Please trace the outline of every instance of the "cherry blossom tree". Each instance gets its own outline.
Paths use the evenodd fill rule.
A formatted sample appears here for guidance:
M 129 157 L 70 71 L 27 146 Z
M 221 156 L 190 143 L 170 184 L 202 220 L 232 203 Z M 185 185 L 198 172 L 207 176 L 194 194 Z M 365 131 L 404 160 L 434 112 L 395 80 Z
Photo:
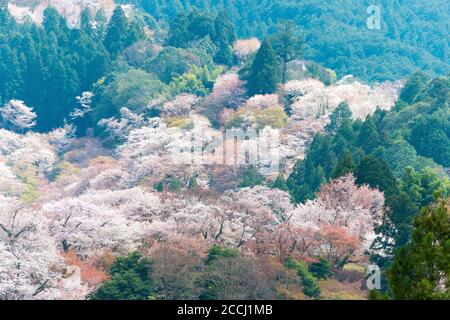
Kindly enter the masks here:
M 315 235 L 317 244 L 313 253 L 321 257 L 323 257 L 332 262 L 337 266 L 342 267 L 349 262 L 354 261 L 361 261 L 360 247 L 361 245 L 359 239 L 355 236 L 349 233 L 346 228 L 333 225 L 326 225 Z
M 48 231 L 46 218 L 28 209 L 16 198 L 6 198 L 0 195 L 0 299 L 12 300 L 27 299 L 37 299 L 44 298 L 50 289 L 56 288 L 61 277 L 62 260 L 56 248 L 56 241 Z
M 61 200 L 43 204 L 42 214 L 48 218 L 50 231 L 55 235 L 58 240 L 58 247 L 65 251 L 74 250 L 82 257 L 88 257 L 93 254 L 96 254 L 106 249 L 118 254 L 126 254 L 136 249 L 141 241 L 145 229 L 143 224 L 128 219 L 116 209 L 102 205 L 98 205 L 90 201 L 91 194 L 87 194 L 79 198 L 65 198 Z
M 45 135 L 29 132 L 23 135 L 18 134 L 7 130 L 0 129 L 0 160 L 2 160 L 9 164 L 14 174 L 17 176 L 25 175 L 39 177 L 41 178 L 52 169 L 57 157 L 53 149 L 46 139 Z
M 76 277 L 80 281 L 86 284 L 90 291 L 94 290 L 104 281 L 108 279 L 108 276 L 105 270 L 102 269 L 98 264 L 96 255 L 89 259 L 85 260 L 80 259 L 77 255 L 75 251 L 71 251 L 61 254 L 67 264 L 71 267 L 66 270 L 66 278 L 72 277 L 74 282 Z
M 0 114 L 2 118 L 3 124 L 6 128 L 8 128 L 22 132 L 32 128 L 36 125 L 36 119 L 37 115 L 33 111 L 33 109 L 25 105 L 24 101 L 18 100 L 11 100 L 4 105 L 4 106 L 0 108 Z
M 158 216 L 154 216 L 150 225 L 148 234 L 150 242 L 169 239 L 175 235 L 182 235 L 191 238 L 197 238 L 205 240 L 208 244 L 219 244 L 227 246 L 240 247 L 251 243 L 261 232 L 276 225 L 276 218 L 274 213 L 269 209 L 269 205 L 265 206 L 260 202 L 242 198 L 240 194 L 228 193 L 219 198 L 206 192 L 205 196 L 192 195 L 187 197 L 181 195 L 169 194 L 162 203 Z
M 0 162 L 0 193 L 5 196 L 20 196 L 25 189 L 26 189 L 26 185 L 21 181 L 13 173 L 10 167 L 5 164 L 4 162 Z
M 371 86 L 362 84 L 356 81 L 350 82 L 342 81 L 330 86 L 326 86 L 318 80 L 310 79 L 289 81 L 283 88 L 283 92 L 290 102 L 294 115 L 305 118 L 312 116 L 318 117 L 329 114 L 342 102 L 347 102 L 355 119 L 364 119 L 369 115 L 375 112 L 377 108 L 388 110 L 394 105 L 398 97 L 400 88 L 400 84 L 387 82 Z
M 223 110 L 228 109 L 237 109 L 242 104 L 245 99 L 246 90 L 244 81 L 240 80 L 238 75 L 234 73 L 227 73 L 218 77 L 216 81 L 212 92 L 205 100 L 203 104 L 204 114 L 214 123 L 221 125 L 224 125 L 220 121 L 220 115 Z
M 301 204 L 293 210 L 290 224 L 295 227 L 299 227 L 301 232 L 308 230 L 312 231 L 312 237 L 316 239 L 318 244 L 310 254 L 322 254 L 326 252 L 327 257 L 333 255 L 335 261 L 347 261 L 349 257 L 361 257 L 370 247 L 375 238 L 375 228 L 380 225 L 385 211 L 383 193 L 367 186 L 359 187 L 355 185 L 355 178 L 351 175 L 347 175 L 322 186 L 316 200 Z M 332 247 L 337 251 L 331 252 Z
M 252 97 L 245 103 L 244 107 L 248 108 L 261 109 L 266 109 L 274 107 L 282 107 L 279 101 L 279 96 L 276 94 L 268 94 L 266 95 L 256 95 Z
M 145 121 L 143 115 L 134 113 L 127 108 L 124 107 L 120 109 L 120 119 L 113 118 L 103 119 L 99 121 L 98 125 L 105 128 L 106 132 L 109 134 L 113 141 L 117 141 L 121 142 L 126 139 L 131 130 L 135 129 L 140 128 L 144 125 Z
M 259 49 L 261 45 L 260 41 L 256 38 L 252 38 L 250 39 L 240 39 L 235 42 L 234 47 L 234 53 L 239 60 L 243 61 L 252 54 L 256 53 Z
M 292 209 L 293 211 L 293 206 L 291 202 L 289 194 L 285 192 L 278 189 L 271 189 L 264 186 L 256 186 L 252 188 L 245 188 L 233 193 L 233 197 L 243 202 L 247 202 L 251 206 L 255 203 L 259 204 L 270 210 L 274 216 L 282 222 L 289 220 Z
M 328 222 L 332 224 L 342 225 L 349 228 L 350 232 L 355 235 L 362 241 L 366 240 L 373 241 L 373 229 L 381 224 L 385 210 L 383 193 L 376 189 L 373 189 L 366 185 L 360 187 L 356 186 L 354 176 L 349 174 L 322 186 L 318 194 L 317 202 L 326 209 L 334 211 L 334 216 Z
M 245 92 L 245 82 L 239 79 L 238 75 L 234 73 L 226 73 L 219 76 L 214 85 L 213 90 L 210 96 L 209 95 L 208 103 L 213 103 L 219 105 L 223 107 L 233 108 L 237 108 L 242 102 L 244 98 Z
M 57 154 L 62 154 L 69 149 L 75 137 L 75 133 L 76 129 L 73 125 L 66 123 L 62 128 L 57 128 L 48 133 L 47 138 L 48 142 L 54 147 Z
M 84 117 L 88 114 L 92 112 L 92 100 L 94 96 L 95 95 L 91 92 L 87 91 L 88 92 L 83 92 L 81 96 L 77 96 L 76 99 L 79 105 L 79 107 L 75 109 L 69 115 L 71 119 L 83 118 Z
M 206 242 L 201 239 L 196 239 L 180 236 L 174 236 L 163 243 L 159 243 L 152 247 L 150 254 L 152 261 L 152 277 L 158 289 L 159 298 L 168 300 L 185 299 L 194 299 L 198 297 L 199 289 L 196 285 L 196 277 L 203 264 L 206 255 L 207 247 Z
M 165 116 L 178 116 L 189 115 L 190 112 L 195 109 L 199 102 L 199 98 L 195 95 L 189 94 L 180 94 L 170 101 L 164 103 L 162 107 L 162 114 Z

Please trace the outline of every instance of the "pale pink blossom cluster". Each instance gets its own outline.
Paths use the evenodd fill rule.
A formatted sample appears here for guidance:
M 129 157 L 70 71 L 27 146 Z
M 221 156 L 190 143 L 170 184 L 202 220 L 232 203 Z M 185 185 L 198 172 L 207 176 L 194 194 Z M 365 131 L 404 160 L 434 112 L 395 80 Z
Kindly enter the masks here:
M 322 228 L 338 227 L 348 235 L 357 238 L 359 245 L 358 249 L 360 254 L 369 249 L 375 237 L 375 228 L 381 224 L 385 210 L 383 193 L 375 189 L 365 186 L 358 187 L 355 183 L 355 178 L 351 175 L 347 175 L 322 186 L 318 194 L 317 199 L 301 204 L 292 212 L 292 216 L 290 221 L 293 226 L 309 230 L 312 232 L 321 232 Z
M 395 103 L 399 94 L 400 84 L 387 82 L 371 86 L 363 84 L 357 81 L 347 82 L 349 81 L 339 82 L 335 85 L 327 86 L 315 79 L 289 81 L 284 88 L 284 92 L 290 99 L 293 111 L 295 115 L 302 118 L 315 117 L 319 117 L 330 113 L 342 102 L 347 102 L 353 114 L 354 119 L 364 119 L 378 108 L 387 110 L 391 108 Z
M 260 41 L 256 38 L 252 38 L 248 39 L 240 39 L 235 42 L 234 47 L 234 53 L 239 60 L 244 60 L 249 56 L 252 54 L 256 53 L 259 49 L 261 45 Z

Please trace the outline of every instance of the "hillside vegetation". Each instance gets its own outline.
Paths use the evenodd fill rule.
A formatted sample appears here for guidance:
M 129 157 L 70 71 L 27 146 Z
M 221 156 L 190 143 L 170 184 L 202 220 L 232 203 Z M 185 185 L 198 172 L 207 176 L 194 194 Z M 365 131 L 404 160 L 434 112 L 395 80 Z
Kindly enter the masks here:
M 228 2 L 229 15 L 214 1 L 201 1 L 177 15 L 185 2 L 134 1 L 135 8 L 116 6 L 110 16 L 103 10 L 82 9 L 78 27 L 73 28 L 55 7 L 45 8 L 42 23 L 16 20 L 4 4 L 0 5 L 0 299 L 187 300 L 234 299 L 449 299 L 450 191 L 450 75 L 445 73 L 447 62 L 433 46 L 445 51 L 444 37 L 412 41 L 405 25 L 419 23 L 425 11 L 412 1 L 407 12 L 421 11 L 406 23 L 398 17 L 399 39 L 384 41 L 391 36 L 379 31 L 378 40 L 369 40 L 366 30 L 358 28 L 364 19 L 346 0 L 339 8 L 321 1 L 283 2 Z M 381 271 L 381 288 L 367 289 L 366 274 L 375 264 Z M 353 56 L 338 48 L 365 47 L 357 35 L 377 44 L 367 56 L 356 50 Z M 345 29 L 333 35 L 312 29 L 314 23 L 324 26 L 333 22 Z M 407 7 L 403 0 L 383 3 L 386 8 Z M 438 34 L 446 22 L 429 23 Z M 429 3 L 433 15 L 440 1 Z M 393 79 L 368 83 L 362 79 Z M 444 19 L 446 14 L 438 10 L 435 17 Z M 303 37 L 296 31 L 304 27 Z M 375 67 L 376 60 L 386 62 Z

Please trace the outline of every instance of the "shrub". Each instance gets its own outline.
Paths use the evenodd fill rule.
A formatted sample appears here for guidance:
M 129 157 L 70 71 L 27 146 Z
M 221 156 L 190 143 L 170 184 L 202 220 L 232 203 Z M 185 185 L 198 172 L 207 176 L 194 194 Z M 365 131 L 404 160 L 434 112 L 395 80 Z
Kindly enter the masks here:
M 297 261 L 292 258 L 288 258 L 285 263 L 285 266 L 289 269 L 295 270 L 298 276 L 303 287 L 303 291 L 306 296 L 313 298 L 318 298 L 320 295 L 320 289 L 317 284 L 317 280 L 308 270 L 307 266 L 303 262 Z

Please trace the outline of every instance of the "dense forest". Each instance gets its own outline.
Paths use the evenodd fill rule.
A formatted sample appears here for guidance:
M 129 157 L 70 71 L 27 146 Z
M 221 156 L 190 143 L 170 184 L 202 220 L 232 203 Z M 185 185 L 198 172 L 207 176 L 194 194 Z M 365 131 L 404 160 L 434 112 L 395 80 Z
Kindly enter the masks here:
M 413 73 L 418 68 L 435 75 L 449 73 L 449 20 L 450 4 L 444 0 L 436 0 L 424 2 L 419 0 L 405 1 L 398 0 L 360 1 L 342 1 L 335 3 L 328 1 L 306 0 L 299 1 L 291 0 L 245 0 L 231 1 L 217 0 L 209 1 L 187 0 L 123 0 L 122 3 L 132 3 L 142 8 L 156 19 L 169 23 L 180 18 L 179 13 L 195 10 L 218 12 L 225 10 L 234 24 L 239 37 L 263 37 L 276 32 L 278 23 L 288 20 L 294 23 L 297 31 L 305 41 L 304 57 L 318 62 L 334 70 L 341 76 L 352 74 L 366 81 L 379 80 L 395 80 Z M 382 11 L 382 21 L 381 30 L 370 30 L 366 28 L 367 7 L 374 4 L 379 5 Z
M 72 28 L 63 13 L 50 6 L 44 10 L 41 24 L 29 17 L 20 21 L 12 14 L 7 1 L 0 1 L 0 299 L 187 300 L 268 299 L 295 300 L 325 299 L 450 299 L 450 81 L 448 49 L 448 1 L 379 1 L 383 9 L 382 30 L 368 30 L 366 25 L 368 1 L 344 1 L 338 5 L 323 1 L 232 1 L 138 0 L 116 2 L 134 7 L 117 6 L 112 12 L 87 6 L 80 10 L 79 24 Z M 381 287 L 373 288 L 366 282 L 371 265 L 381 269 Z M 268 136 L 278 138 L 266 158 L 260 152 Z M 226 147 L 233 145 L 231 162 Z M 276 171 L 268 170 L 276 160 Z

